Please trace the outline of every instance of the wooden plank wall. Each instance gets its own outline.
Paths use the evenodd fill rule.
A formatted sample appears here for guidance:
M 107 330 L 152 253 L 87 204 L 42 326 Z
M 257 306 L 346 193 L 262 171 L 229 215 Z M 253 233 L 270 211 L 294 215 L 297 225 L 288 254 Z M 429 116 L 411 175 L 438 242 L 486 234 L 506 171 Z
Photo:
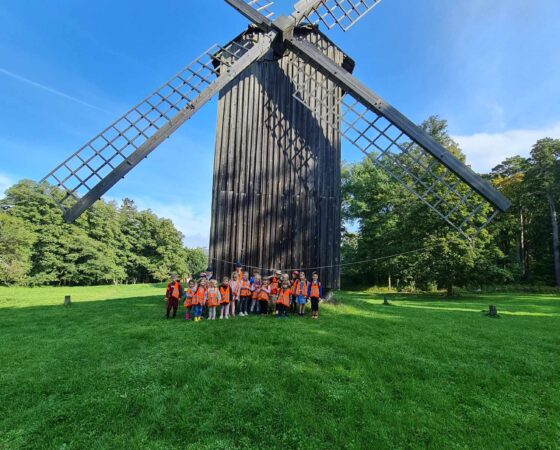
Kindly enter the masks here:
M 340 234 L 341 218 L 340 165 L 341 138 L 338 132 L 315 118 L 307 108 L 293 98 L 293 77 L 297 76 L 290 59 L 318 79 L 322 77 L 293 54 L 289 53 L 280 59 L 271 57 L 254 65 L 225 88 L 219 98 L 212 203 L 212 218 L 209 256 L 217 276 L 230 275 L 233 265 L 216 260 L 232 261 L 239 260 L 245 265 L 284 270 L 301 267 L 311 269 L 324 266 L 334 267 L 318 269 L 323 285 L 328 288 L 339 288 Z M 321 34 L 312 29 L 305 28 L 296 30 L 319 47 L 338 64 L 344 63 L 345 55 Z M 342 93 L 337 89 L 329 101 L 335 102 Z

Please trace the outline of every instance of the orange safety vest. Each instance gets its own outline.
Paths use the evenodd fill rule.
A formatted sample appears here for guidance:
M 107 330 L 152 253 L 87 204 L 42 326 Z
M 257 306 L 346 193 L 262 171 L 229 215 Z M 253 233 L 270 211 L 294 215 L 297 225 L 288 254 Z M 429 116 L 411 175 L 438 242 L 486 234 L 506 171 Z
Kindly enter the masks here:
M 242 280 L 241 282 L 240 293 L 240 297 L 247 297 L 251 296 L 250 288 L 250 284 L 248 281 Z
M 261 288 L 262 287 L 262 283 L 258 282 L 259 283 L 254 282 L 256 283 L 253 283 L 252 288 L 254 289 L 252 292 L 252 299 L 257 299 L 258 297 L 258 292 Z
M 220 290 L 221 298 L 221 304 L 229 304 L 230 302 L 230 293 L 231 291 L 230 286 L 225 287 L 225 289 L 223 285 L 218 289 Z
M 279 285 L 279 280 L 275 277 L 273 277 L 270 284 L 270 290 L 272 295 L 276 295 L 278 293 Z
M 299 280 L 295 280 L 292 282 L 291 291 L 291 295 L 297 295 L 297 283 L 299 283 Z
M 281 289 L 279 292 L 277 303 L 285 306 L 288 307 L 290 306 L 290 299 L 291 291 L 288 287 L 288 289 Z
M 195 305 L 204 305 L 205 299 L 206 289 L 201 286 L 199 286 L 193 296 L 192 303 L 193 307 Z
M 315 298 L 319 298 L 320 296 L 320 286 L 321 286 L 320 282 L 316 282 L 318 283 L 311 283 L 311 292 L 310 296 Z
M 239 296 L 239 291 L 240 283 L 239 281 L 230 280 L 230 284 L 232 299 L 237 299 L 238 294 Z
M 169 287 L 171 290 L 170 297 L 178 299 L 180 295 L 180 283 L 177 281 L 170 283 Z
M 186 292 L 186 298 L 184 302 L 184 306 L 187 307 L 191 307 L 192 305 L 193 298 L 195 293 L 191 288 L 188 288 Z
M 308 282 L 306 281 L 300 281 L 302 280 L 298 281 L 296 288 L 296 293 L 295 295 L 307 297 L 308 295 Z
M 207 303 L 208 307 L 213 307 L 218 306 L 218 289 L 213 288 L 209 288 L 207 292 Z
M 268 301 L 269 299 L 269 293 L 263 288 L 262 288 L 258 295 L 258 300 L 261 301 Z

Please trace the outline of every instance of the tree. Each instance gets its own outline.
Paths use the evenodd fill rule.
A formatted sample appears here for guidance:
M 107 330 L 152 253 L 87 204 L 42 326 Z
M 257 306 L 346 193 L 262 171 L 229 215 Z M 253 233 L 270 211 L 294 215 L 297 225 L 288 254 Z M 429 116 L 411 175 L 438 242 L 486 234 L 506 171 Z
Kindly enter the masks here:
M 557 204 L 560 197 L 560 140 L 557 139 L 545 138 L 536 143 L 531 152 L 531 164 L 527 172 L 527 183 L 530 192 L 543 200 L 547 207 L 549 218 L 551 240 L 550 245 L 552 253 L 554 278 L 556 286 L 560 287 L 560 241 L 557 210 L 558 208 Z
M 1 256 L 3 262 L 0 273 L 4 282 L 25 282 L 31 284 L 79 284 L 83 285 L 117 283 L 124 281 L 141 282 L 161 281 L 173 273 L 184 277 L 189 271 L 200 268 L 200 251 L 195 249 L 190 255 L 182 244 L 183 237 L 170 220 L 159 218 L 150 211 L 139 211 L 131 200 L 125 199 L 119 209 L 116 204 L 98 201 L 73 224 L 65 224 L 61 212 L 53 198 L 61 198 L 64 194 L 55 188 L 45 184 L 40 185 L 31 181 L 23 180 L 10 188 L 0 203 L 8 212 L 2 213 Z
M 423 288 L 433 285 L 444 288 L 450 296 L 455 285 L 510 279 L 508 271 L 497 267 L 504 256 L 486 231 L 481 233 L 471 242 L 443 222 L 439 216 L 419 201 L 397 181 L 375 166 L 369 158 L 358 163 L 346 166 L 343 171 L 343 210 L 345 219 L 358 221 L 359 231 L 354 236 L 347 234 L 343 240 L 345 247 L 341 255 L 359 260 L 399 254 L 385 260 L 344 270 L 343 277 L 349 272 L 354 279 L 359 277 L 372 283 L 396 280 L 398 286 L 405 285 Z M 446 121 L 433 116 L 421 125 L 432 137 L 461 160 L 465 159 L 458 145 L 448 134 Z M 418 147 L 413 145 L 407 152 L 399 156 L 403 166 L 408 166 L 413 159 L 422 163 L 426 168 L 429 164 L 429 157 Z M 442 198 L 452 205 L 456 200 L 443 184 L 439 184 L 431 189 L 432 203 Z M 454 176 L 439 166 L 431 176 L 446 180 L 448 185 L 456 184 Z M 463 197 L 471 188 L 460 183 L 456 188 Z M 477 267 L 486 267 L 486 278 L 476 276 Z M 454 214 L 467 216 L 467 212 L 463 204 Z M 488 214 L 490 209 L 488 204 L 479 211 L 481 216 Z M 418 170 L 417 177 L 423 169 L 415 163 L 410 170 Z M 398 174 L 405 179 L 408 175 L 403 172 Z M 399 167 L 392 165 L 392 170 L 399 171 Z M 382 157 L 380 163 L 384 165 L 385 161 Z
M 205 270 L 207 266 L 208 257 L 204 249 L 200 248 L 195 248 L 191 249 L 186 249 L 186 261 L 187 275 L 193 276 Z
M 530 165 L 529 159 L 518 156 L 514 156 L 505 160 L 494 168 L 488 176 L 489 180 L 511 200 L 513 206 L 508 212 L 500 214 L 489 227 L 496 243 L 504 254 L 508 269 L 518 273 L 521 280 L 526 280 L 528 276 L 529 250 L 527 240 L 527 229 L 530 212 L 530 200 L 525 194 L 525 175 Z
M 20 283 L 24 281 L 31 266 L 31 253 L 33 244 L 36 237 L 33 232 L 23 220 L 0 211 L 0 283 L 5 284 Z

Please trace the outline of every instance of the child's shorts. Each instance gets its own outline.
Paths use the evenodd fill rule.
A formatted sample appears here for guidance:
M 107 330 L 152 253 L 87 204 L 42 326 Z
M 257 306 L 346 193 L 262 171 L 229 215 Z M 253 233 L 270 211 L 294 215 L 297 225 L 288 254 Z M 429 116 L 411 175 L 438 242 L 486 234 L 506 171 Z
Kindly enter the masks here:
M 300 295 L 298 297 L 297 295 L 296 302 L 298 304 L 306 304 L 306 298 L 304 296 Z

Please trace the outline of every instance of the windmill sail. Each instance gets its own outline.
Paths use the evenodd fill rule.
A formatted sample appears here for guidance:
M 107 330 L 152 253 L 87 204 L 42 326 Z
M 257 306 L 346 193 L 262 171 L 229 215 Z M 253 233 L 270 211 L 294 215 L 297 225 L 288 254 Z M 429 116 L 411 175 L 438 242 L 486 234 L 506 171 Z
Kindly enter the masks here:
M 43 180 L 63 190 L 66 194 L 59 203 L 66 221 L 73 222 L 90 206 L 113 186 L 205 104 L 223 87 L 252 63 L 264 56 L 269 49 L 275 32 L 258 41 L 247 39 L 242 42 L 232 41 L 225 46 L 214 45 L 181 71 L 87 143 L 47 175 Z
M 465 165 L 399 112 L 363 85 L 350 74 L 327 58 L 313 45 L 297 38 L 291 38 L 290 48 L 325 75 L 325 79 L 310 76 L 304 71 L 298 71 L 298 65 L 293 66 L 297 74 L 294 78 L 295 89 L 294 97 L 312 110 L 317 120 L 324 121 L 338 130 L 343 137 L 393 177 L 437 214 L 462 234 L 468 237 L 476 234 L 500 211 L 506 211 L 510 206 L 510 202 L 487 182 Z M 335 103 L 324 101 L 334 97 L 316 94 L 341 87 L 346 93 L 341 102 Z
M 272 8 L 274 2 L 266 0 L 224 0 L 230 5 L 247 18 L 255 25 L 267 32 L 273 28 L 273 23 L 271 19 L 274 15 Z
M 264 16 L 270 19 L 274 15 L 274 11 L 272 9 L 273 4 L 274 6 L 274 1 L 264 0 L 245 0 L 245 4 L 246 3 Z
M 347 31 L 376 6 L 382 1 L 380 0 L 303 0 L 295 4 L 295 10 L 292 15 L 296 20 L 297 23 L 304 19 L 315 25 L 323 24 L 329 29 L 339 26 L 343 31 Z

